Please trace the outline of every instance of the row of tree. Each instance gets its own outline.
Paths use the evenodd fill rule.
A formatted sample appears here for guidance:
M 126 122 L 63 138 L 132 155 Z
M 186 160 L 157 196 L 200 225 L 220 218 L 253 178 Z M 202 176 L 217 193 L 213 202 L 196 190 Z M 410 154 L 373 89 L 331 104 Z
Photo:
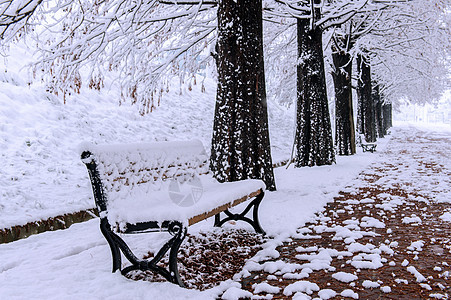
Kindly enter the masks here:
M 296 103 L 295 165 L 299 167 L 332 164 L 335 160 L 335 149 L 338 155 L 351 155 L 356 152 L 355 137 L 353 90 L 357 91 L 357 131 L 370 143 L 383 136 L 391 125 L 391 99 L 401 96 L 419 95 L 417 87 L 408 85 L 420 82 L 430 90 L 422 96 L 434 98 L 442 92 L 447 80 L 447 48 L 450 44 L 446 0 L 272 0 L 149 0 L 71 1 L 5 0 L 0 3 L 0 34 L 5 42 L 21 39 L 24 33 L 32 33 L 42 57 L 34 67 L 48 83 L 50 91 L 64 95 L 70 91 L 79 89 L 81 82 L 80 69 L 89 66 L 89 87 L 101 88 L 104 74 L 112 70 L 118 74 L 124 97 L 140 104 L 142 113 L 150 111 L 171 76 L 186 77 L 188 81 L 201 65 L 213 58 L 216 64 L 218 82 L 210 164 L 212 171 L 219 181 L 231 181 L 250 178 L 263 179 L 270 190 L 276 190 L 269 141 L 266 85 L 268 81 L 280 103 Z M 335 148 L 333 143 L 328 94 L 335 94 Z M 328 84 L 326 70 L 332 73 L 333 84 Z

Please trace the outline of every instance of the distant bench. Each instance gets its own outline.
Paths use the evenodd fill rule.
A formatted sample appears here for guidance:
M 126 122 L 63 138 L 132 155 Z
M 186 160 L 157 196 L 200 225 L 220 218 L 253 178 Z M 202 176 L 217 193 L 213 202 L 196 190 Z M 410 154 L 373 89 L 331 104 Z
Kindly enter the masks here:
M 376 151 L 377 144 L 371 143 L 367 143 L 369 144 L 361 144 L 361 145 L 363 152 L 368 152 L 366 151 L 372 152 L 372 153 Z
M 184 286 L 180 278 L 177 265 L 177 252 L 187 232 L 187 227 L 215 215 L 214 226 L 221 226 L 226 222 L 232 220 L 243 220 L 252 225 L 256 232 L 264 234 L 258 220 L 258 208 L 264 196 L 265 184 L 260 180 L 253 179 L 224 183 L 218 183 L 209 172 L 207 156 L 201 141 L 185 141 L 102 146 L 86 144 L 81 145 L 81 157 L 88 170 L 91 181 L 95 201 L 100 217 L 100 229 L 111 249 L 114 272 L 118 270 L 124 275 L 133 270 L 152 271 L 161 275 L 170 282 Z M 136 256 L 119 234 L 153 232 L 168 231 L 173 237 L 169 239 L 152 259 L 144 260 Z M 246 201 L 250 201 L 246 208 L 239 214 L 231 213 L 228 209 Z M 157 265 L 169 250 L 169 269 Z M 121 270 L 121 251 L 131 264 Z M 251 218 L 245 216 L 253 209 Z M 225 218 L 221 219 L 220 213 L 225 213 Z
M 374 153 L 376 150 L 377 144 L 373 143 L 363 143 L 364 139 L 365 138 L 360 135 L 358 137 L 358 143 L 362 148 L 363 152 L 367 152 L 368 151 L 372 153 Z

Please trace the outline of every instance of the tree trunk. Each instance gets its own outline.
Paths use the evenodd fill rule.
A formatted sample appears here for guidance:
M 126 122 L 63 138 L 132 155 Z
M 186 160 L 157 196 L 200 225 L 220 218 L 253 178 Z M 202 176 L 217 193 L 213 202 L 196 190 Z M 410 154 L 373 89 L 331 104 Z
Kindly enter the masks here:
M 220 0 L 218 4 L 218 36 L 216 48 L 216 59 L 218 74 L 218 83 L 215 112 L 210 163 L 210 168 L 218 181 L 225 182 L 241 180 L 251 178 L 262 179 L 269 190 L 276 190 L 273 172 L 269 137 L 265 85 L 265 79 L 263 57 L 262 15 L 262 0 Z
M 392 104 L 390 103 L 385 103 L 385 101 L 382 107 L 383 113 L 383 117 L 385 133 L 387 133 L 387 130 L 392 127 Z
M 375 83 L 373 86 L 372 96 L 375 110 L 375 120 L 377 132 L 377 137 L 383 138 L 385 134 L 384 131 L 383 117 L 382 106 L 382 101 L 380 96 L 379 85 Z
M 346 53 L 343 51 L 337 51 L 332 54 L 334 69 L 332 75 L 334 83 L 335 95 L 335 103 L 336 125 L 335 142 L 338 155 L 351 155 L 356 153 L 354 120 L 353 113 L 351 76 L 352 70 L 352 60 L 350 54 Z
M 372 97 L 371 78 L 371 74 L 369 61 L 362 55 L 359 54 L 357 57 L 357 68 L 359 76 L 357 92 L 358 96 L 358 129 L 359 133 L 363 134 L 365 138 L 366 142 L 371 143 L 376 141 L 376 130 L 374 114 L 374 106 Z
M 393 126 L 392 119 L 393 121 L 392 114 L 392 103 L 389 103 L 388 106 L 389 118 L 388 122 L 389 126 L 388 128 L 391 128 Z
M 296 167 L 320 165 L 329 165 L 336 161 L 333 146 L 332 134 L 326 89 L 322 42 L 322 32 L 320 28 L 310 29 L 310 19 L 297 19 L 297 34 L 299 63 L 297 69 L 297 109 L 296 132 Z M 319 10 L 315 9 L 315 14 L 319 17 Z

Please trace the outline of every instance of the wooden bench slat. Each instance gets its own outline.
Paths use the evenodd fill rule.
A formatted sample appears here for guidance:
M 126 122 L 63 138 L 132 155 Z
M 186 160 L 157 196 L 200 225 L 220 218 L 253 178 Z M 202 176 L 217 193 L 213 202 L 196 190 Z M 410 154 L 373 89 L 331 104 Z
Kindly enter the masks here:
M 239 204 L 244 202 L 249 199 L 257 196 L 263 191 L 259 190 L 241 198 L 237 199 L 232 202 L 218 207 L 208 212 L 192 217 L 187 221 L 190 226 L 206 219 L 226 210 Z

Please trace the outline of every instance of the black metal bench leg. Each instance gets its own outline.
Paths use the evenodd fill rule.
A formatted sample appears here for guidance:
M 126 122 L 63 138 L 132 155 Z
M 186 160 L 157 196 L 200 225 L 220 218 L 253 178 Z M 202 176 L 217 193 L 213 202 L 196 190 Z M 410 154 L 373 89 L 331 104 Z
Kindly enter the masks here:
M 121 255 L 120 250 L 118 246 L 115 242 L 112 236 L 110 226 L 106 218 L 102 218 L 100 222 L 100 227 L 101 231 L 108 243 L 110 247 L 112 256 L 112 271 L 113 273 L 117 271 L 117 270 L 121 271 Z
M 136 270 L 147 271 L 151 271 L 160 275 L 170 282 L 185 287 L 179 275 L 177 261 L 177 253 L 187 233 L 187 228 L 183 226 L 180 222 L 175 221 L 169 223 L 167 230 L 173 237 L 167 242 L 163 246 L 153 258 L 149 260 L 145 260 L 137 258 L 123 239 L 113 232 L 106 218 L 101 220 L 101 231 L 109 244 L 111 249 L 113 260 L 113 272 L 120 270 L 122 275 L 125 275 L 131 271 Z M 169 265 L 168 269 L 161 266 L 157 265 L 169 250 Z M 131 265 L 121 270 L 121 251 L 127 259 L 130 261 Z
M 259 194 L 255 200 L 257 200 L 253 208 L 253 226 L 257 233 L 264 234 L 265 234 L 265 232 L 262 228 L 259 221 L 259 216 L 258 214 L 259 206 L 262 200 L 263 200 L 264 193 L 263 191 L 260 195 Z
M 227 210 L 223 212 L 228 216 L 221 220 L 221 213 L 215 214 L 215 221 L 214 226 L 221 227 L 225 223 L 229 221 L 235 221 L 239 220 L 244 221 L 248 223 L 253 227 L 256 232 L 261 234 L 265 234 L 265 233 L 261 226 L 259 221 L 258 212 L 259 206 L 264 196 L 263 190 L 260 194 L 255 197 L 243 211 L 239 214 L 234 214 Z M 246 217 L 246 214 L 251 210 L 249 209 L 253 208 L 253 219 Z
M 185 287 L 180 277 L 179 270 L 178 272 L 177 258 L 177 254 L 180 247 L 185 237 L 187 232 L 187 228 L 186 227 L 182 227 L 175 233 L 174 240 L 174 241 L 171 247 L 169 255 L 169 270 L 171 278 L 171 282 L 177 284 L 182 287 Z

